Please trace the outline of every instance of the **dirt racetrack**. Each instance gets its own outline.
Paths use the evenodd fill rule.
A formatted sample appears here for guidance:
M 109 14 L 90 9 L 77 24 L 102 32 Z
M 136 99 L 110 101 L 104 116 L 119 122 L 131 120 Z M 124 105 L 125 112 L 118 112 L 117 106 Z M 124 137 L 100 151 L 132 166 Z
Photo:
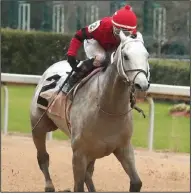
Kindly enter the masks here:
M 36 160 L 36 151 L 31 138 L 14 136 L 2 136 L 2 147 L 1 186 L 2 192 L 40 192 L 44 191 L 44 179 Z M 142 150 L 135 150 L 136 158 L 136 165 L 140 176 L 143 182 L 142 192 L 146 192 L 190 192 L 190 158 L 189 154 L 152 153 Z M 50 156 L 50 169 L 53 182 L 57 191 L 61 191 L 65 189 L 69 189 L 73 190 L 72 166 L 71 161 L 72 153 L 69 142 L 65 141 L 58 141 L 54 140 L 47 143 L 48 149 Z M 97 191 L 102 192 L 127 192 L 129 188 L 129 179 L 119 163 L 113 155 L 109 156 L 96 161 L 94 176 L 93 178 Z

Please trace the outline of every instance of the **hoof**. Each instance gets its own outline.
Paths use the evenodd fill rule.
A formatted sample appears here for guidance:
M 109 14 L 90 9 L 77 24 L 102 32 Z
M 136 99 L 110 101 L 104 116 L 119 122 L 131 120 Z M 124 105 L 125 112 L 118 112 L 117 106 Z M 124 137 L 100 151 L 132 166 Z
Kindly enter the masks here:
M 45 192 L 55 192 L 55 189 L 52 187 L 46 187 L 45 190 Z
M 62 192 L 71 192 L 70 189 L 67 189 Z
M 140 192 L 142 186 L 142 182 L 134 183 L 130 182 L 130 190 L 128 191 L 133 192 Z
M 59 191 L 60 192 L 71 192 L 70 189 L 65 189 L 67 190 Z

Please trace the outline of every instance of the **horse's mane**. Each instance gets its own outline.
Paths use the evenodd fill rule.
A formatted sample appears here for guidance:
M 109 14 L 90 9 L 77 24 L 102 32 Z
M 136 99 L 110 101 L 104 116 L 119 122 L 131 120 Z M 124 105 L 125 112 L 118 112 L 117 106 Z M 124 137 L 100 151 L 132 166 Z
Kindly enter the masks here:
M 107 68 L 111 60 L 111 54 L 114 52 L 112 51 L 108 52 L 106 52 L 106 57 L 104 61 L 102 63 L 103 68 L 104 67 L 102 71 L 105 71 Z
M 115 51 L 106 52 L 106 59 L 102 62 L 102 66 L 104 67 L 102 71 L 105 71 L 106 70 L 108 66 L 111 61 L 111 55 L 112 53 L 117 51 L 117 49 L 113 50 Z M 137 38 L 137 34 L 132 34 L 131 33 L 130 38 L 136 39 Z
M 137 34 L 134 34 L 130 35 L 130 37 L 134 39 L 137 38 Z

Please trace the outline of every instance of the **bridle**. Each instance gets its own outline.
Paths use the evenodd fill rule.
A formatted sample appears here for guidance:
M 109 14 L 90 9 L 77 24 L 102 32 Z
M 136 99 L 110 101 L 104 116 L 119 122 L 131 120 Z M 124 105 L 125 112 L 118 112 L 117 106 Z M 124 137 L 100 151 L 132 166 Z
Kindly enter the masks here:
M 117 65 L 117 69 L 118 73 L 119 76 L 124 79 L 124 83 L 125 81 L 128 85 L 129 86 L 133 86 L 135 82 L 135 80 L 137 76 L 139 73 L 143 73 L 147 78 L 148 76 L 148 70 L 147 72 L 142 69 L 134 69 L 124 70 L 124 64 L 123 66 L 124 60 L 122 54 L 122 49 L 127 42 L 132 42 L 139 41 L 143 43 L 143 41 L 138 39 L 134 40 L 131 40 L 125 41 L 123 45 L 122 44 L 120 49 L 121 49 L 120 55 L 121 61 L 120 63 L 117 63 L 121 65 Z M 126 74 L 126 73 L 131 72 L 135 72 L 136 70 L 137 74 L 134 77 L 133 81 L 130 81 L 129 77 Z
M 147 72 L 142 69 L 134 69 L 124 70 L 124 64 L 123 66 L 124 60 L 122 54 L 122 49 L 127 42 L 139 41 L 143 43 L 143 41 L 138 39 L 134 40 L 131 40 L 125 41 L 123 45 L 119 45 L 121 46 L 120 55 L 121 62 L 117 63 L 120 65 L 117 65 L 117 70 L 118 74 L 123 80 L 130 88 L 130 97 L 131 109 L 129 110 L 125 113 L 120 113 L 118 114 L 106 112 L 104 109 L 102 109 L 98 102 L 99 111 L 100 110 L 104 113 L 110 116 L 123 116 L 127 115 L 130 111 L 134 109 L 138 111 L 139 113 L 143 113 L 142 114 L 145 119 L 145 115 L 143 111 L 143 110 L 136 106 L 135 89 L 135 80 L 137 76 L 139 73 L 143 73 L 147 78 L 148 76 L 148 70 Z M 129 78 L 126 74 L 128 72 L 135 72 L 135 71 L 137 72 L 132 81 Z M 98 77 L 98 93 L 99 91 L 99 75 Z M 118 48 L 117 50 L 114 52 L 117 52 Z M 112 54 L 115 55 L 115 53 Z

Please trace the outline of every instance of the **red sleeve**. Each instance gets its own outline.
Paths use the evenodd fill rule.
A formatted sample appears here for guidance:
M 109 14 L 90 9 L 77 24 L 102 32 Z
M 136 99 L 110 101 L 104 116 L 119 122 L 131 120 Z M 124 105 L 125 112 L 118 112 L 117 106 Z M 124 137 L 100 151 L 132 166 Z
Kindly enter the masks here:
M 67 55 L 74 56 L 76 56 L 79 49 L 82 44 L 82 42 L 86 39 L 91 39 L 92 37 L 91 33 L 88 32 L 88 28 L 86 25 L 86 27 L 81 29 L 77 31 L 75 35 L 72 39 L 69 46 L 68 50 Z

